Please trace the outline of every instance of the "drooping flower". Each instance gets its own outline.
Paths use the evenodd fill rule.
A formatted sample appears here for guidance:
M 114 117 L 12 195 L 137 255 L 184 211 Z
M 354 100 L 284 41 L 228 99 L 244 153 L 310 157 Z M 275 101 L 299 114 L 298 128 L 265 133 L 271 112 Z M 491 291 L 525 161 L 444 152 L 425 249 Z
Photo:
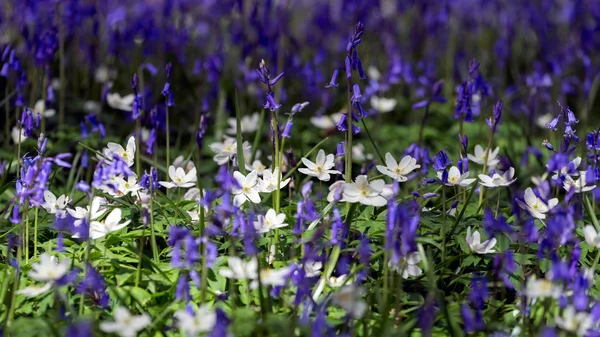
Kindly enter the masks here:
M 258 220 L 254 222 L 254 227 L 258 233 L 266 233 L 274 229 L 288 226 L 288 224 L 284 222 L 286 217 L 284 213 L 276 214 L 275 209 L 269 209 L 265 215 L 259 215 Z
M 511 167 L 501 175 L 495 172 L 492 176 L 481 174 L 479 176 L 481 186 L 482 185 L 489 188 L 503 187 L 508 186 L 515 182 L 517 178 L 514 178 L 514 169 L 515 168 Z
M 54 109 L 46 109 L 46 105 L 44 101 L 45 100 L 38 100 L 35 104 L 33 110 L 42 117 L 44 118 L 48 118 L 54 116 L 56 112 Z
M 587 171 L 580 171 L 579 179 L 575 180 L 571 176 L 567 175 L 563 183 L 563 188 L 568 192 L 572 190 L 576 193 L 588 192 L 595 189 L 596 185 L 588 185 L 586 181 Z
M 151 322 L 150 316 L 146 313 L 139 315 L 133 315 L 125 308 L 120 306 L 115 308 L 114 313 L 114 321 L 107 321 L 101 322 L 99 326 L 101 331 L 108 333 L 114 333 L 122 337 L 133 337 L 137 336 L 138 332 L 146 328 Z
M 466 187 L 472 184 L 476 179 L 472 178 L 468 179 L 470 172 L 465 172 L 461 174 L 460 170 L 456 166 L 452 166 L 448 171 L 447 180 L 444 184 L 448 186 L 459 186 Z M 442 181 L 444 181 L 444 172 L 437 172 L 438 178 Z
M 377 170 L 383 174 L 388 176 L 400 182 L 404 182 L 408 180 L 407 175 L 416 169 L 420 168 L 421 166 L 417 164 L 417 160 L 410 156 L 404 156 L 398 164 L 393 157 L 389 152 L 385 154 L 386 166 L 380 165 L 376 166 Z
M 546 214 L 558 204 L 558 199 L 554 198 L 550 199 L 547 203 L 535 195 L 535 194 L 531 188 L 526 188 L 524 195 L 524 201 L 519 200 L 521 199 L 516 199 L 517 202 L 522 209 L 526 210 L 534 217 L 540 219 L 546 219 Z
M 484 254 L 493 253 L 496 251 L 492 248 L 496 245 L 496 239 L 492 238 L 481 243 L 480 233 L 477 231 L 471 233 L 471 227 L 467 227 L 467 232 L 466 241 L 468 245 L 472 252 L 479 254 Z
M 232 194 L 235 195 L 234 200 L 234 205 L 241 206 L 247 199 L 254 203 L 260 203 L 261 199 L 259 194 L 260 186 L 258 179 L 257 171 L 252 171 L 245 176 L 241 173 L 239 171 L 235 171 L 233 175 L 239 185 L 239 188 L 235 186 L 232 190 Z
M 298 171 L 306 175 L 316 177 L 322 181 L 330 181 L 330 174 L 341 174 L 341 172 L 331 169 L 335 166 L 334 159 L 334 155 L 330 154 L 326 156 L 324 150 L 320 149 L 318 153 L 316 159 L 315 163 L 305 158 L 301 159 L 304 164 L 307 168 L 299 168 Z
M 197 178 L 197 174 L 195 166 L 186 174 L 182 167 L 175 168 L 172 164 L 169 168 L 169 176 L 173 182 L 159 181 L 160 184 L 168 189 L 176 187 L 188 188 L 196 185 Z
M 11 136 L 14 144 L 17 145 L 24 141 L 27 137 L 28 138 L 25 134 L 25 129 L 21 127 L 17 126 L 12 127 Z

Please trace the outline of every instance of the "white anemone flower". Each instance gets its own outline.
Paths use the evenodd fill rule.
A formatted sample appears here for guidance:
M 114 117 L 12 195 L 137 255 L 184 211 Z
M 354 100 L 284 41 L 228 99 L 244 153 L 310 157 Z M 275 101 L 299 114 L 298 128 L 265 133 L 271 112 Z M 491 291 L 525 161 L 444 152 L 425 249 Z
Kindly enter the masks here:
M 412 276 L 417 276 L 421 275 L 423 271 L 417 264 L 421 261 L 421 257 L 418 252 L 409 253 L 408 256 L 401 258 L 398 264 L 393 264 L 391 260 L 387 263 L 391 270 L 396 271 L 399 273 L 401 272 L 404 279 L 407 279 Z
M 186 174 L 182 167 L 175 168 L 172 164 L 169 168 L 169 176 L 172 182 L 161 181 L 160 184 L 168 189 L 178 187 L 187 188 L 191 187 L 195 185 L 197 180 L 197 172 L 195 166 Z
M 341 119 L 343 115 L 341 112 L 337 112 L 339 113 L 335 113 L 330 116 L 326 115 L 317 116 L 313 117 L 310 118 L 310 122 L 316 127 L 320 129 L 327 130 L 333 129 L 336 128 L 337 124 Z
M 493 253 L 496 251 L 492 248 L 496 245 L 497 240 L 494 238 L 481 242 L 480 233 L 477 231 L 471 233 L 471 227 L 467 227 L 467 232 L 466 241 L 468 245 L 472 252 L 479 254 L 484 254 Z
M 377 179 L 369 182 L 366 175 L 360 175 L 356 177 L 355 182 L 344 184 L 342 192 L 343 198 L 341 200 L 353 203 L 359 203 L 365 205 L 380 207 L 387 204 L 387 200 L 391 195 L 386 194 L 385 183 L 382 179 Z
M 387 113 L 393 111 L 397 104 L 397 100 L 392 98 L 388 98 L 375 96 L 370 97 L 370 103 L 371 107 L 378 111 L 380 113 Z
M 584 311 L 577 312 L 573 306 L 567 306 L 563 311 L 562 315 L 555 318 L 556 325 L 562 329 L 569 332 L 573 333 L 578 336 L 581 337 L 585 336 L 588 331 L 593 326 L 594 320 L 592 315 Z
M 534 275 L 528 278 L 526 285 L 525 294 L 529 299 L 544 298 L 556 298 L 560 297 L 563 293 L 562 289 L 559 285 L 554 283 L 550 280 L 545 278 L 541 279 L 537 279 Z
M 122 223 L 121 224 L 122 216 L 122 212 L 120 208 L 115 208 L 112 212 L 108 214 L 106 218 L 102 221 L 92 221 L 90 225 L 90 235 L 89 233 L 91 239 L 98 239 L 103 237 L 112 232 L 117 231 L 126 227 L 130 223 L 130 219 Z
M 489 188 L 503 187 L 508 186 L 515 182 L 517 178 L 514 178 L 514 169 L 515 168 L 511 167 L 501 175 L 495 172 L 492 176 L 481 174 L 479 176 L 481 186 L 482 185 Z
M 24 141 L 24 140 L 28 138 L 29 137 L 25 136 L 25 129 L 19 126 L 15 126 L 14 128 L 13 126 L 11 133 L 11 137 L 13 141 L 14 144 L 17 145 Z
M 218 142 L 213 143 L 208 146 L 215 154 L 213 160 L 219 165 L 224 165 L 235 156 L 237 155 L 237 141 L 233 138 L 226 137 L 222 143 Z M 242 145 L 244 152 L 250 150 L 251 146 L 246 140 Z
M 108 333 L 114 333 L 122 337 L 133 337 L 137 336 L 138 332 L 146 328 L 151 322 L 150 316 L 146 313 L 139 315 L 132 315 L 126 308 L 118 306 L 114 311 L 114 321 L 109 321 L 101 322 L 99 326 L 101 331 Z
M 252 171 L 245 176 L 241 173 L 239 171 L 235 171 L 233 176 L 241 187 L 240 189 L 236 188 L 231 192 L 235 195 L 234 200 L 234 205 L 241 206 L 246 200 L 250 200 L 251 202 L 256 204 L 261 202 L 261 199 L 259 193 L 261 187 L 258 180 L 258 176 L 256 171 Z
M 63 211 L 66 209 L 67 205 L 70 201 L 69 197 L 65 195 L 61 195 L 58 199 L 51 191 L 47 190 L 43 194 L 44 198 L 44 202 L 41 206 L 50 214 L 55 214 L 59 211 Z
M 133 111 L 133 103 L 135 99 L 134 94 L 129 94 L 123 97 L 118 93 L 108 93 L 106 97 L 106 101 L 109 106 L 114 109 L 126 111 Z
M 46 109 L 46 105 L 44 101 L 45 100 L 39 100 L 35 103 L 33 111 L 42 116 L 44 118 L 48 118 L 54 116 L 56 112 L 54 109 Z
M 352 160 L 355 162 L 361 163 L 368 160 L 369 161 L 373 159 L 373 155 L 369 153 L 366 153 L 366 149 L 362 143 L 358 143 L 352 147 Z
M 444 185 L 451 186 L 456 186 L 467 187 L 473 183 L 476 179 L 472 178 L 468 179 L 470 172 L 465 172 L 461 174 L 459 169 L 455 166 L 452 166 L 448 171 L 448 180 Z M 443 177 L 443 172 L 439 171 L 441 172 L 437 172 L 438 177 L 441 181 Z
M 278 179 L 279 181 L 279 189 L 283 188 L 290 182 L 291 178 L 287 178 L 286 180 L 282 180 L 282 176 L 280 172 L 278 167 L 275 167 L 272 172 L 269 168 L 263 170 L 262 175 L 264 176 L 260 179 L 259 184 L 259 188 L 260 192 L 266 193 L 270 193 L 276 190 L 278 185 Z
M 330 181 L 330 174 L 340 174 L 342 173 L 332 168 L 335 166 L 334 159 L 334 154 L 325 155 L 324 149 L 323 151 L 322 149 L 318 152 L 315 163 L 305 158 L 301 159 L 306 168 L 299 168 L 298 171 L 304 174 L 309 176 L 316 177 L 322 181 Z
M 113 142 L 109 142 L 103 152 L 104 155 L 107 159 L 112 160 L 114 155 L 119 156 L 130 168 L 134 164 L 136 148 L 135 137 L 131 136 L 128 140 L 127 144 L 125 149 L 122 145 Z
M 256 112 L 249 116 L 242 116 L 240 121 L 242 133 L 251 133 L 257 130 L 260 118 L 260 113 Z M 229 126 L 229 128 L 225 130 L 225 133 L 232 135 L 236 135 L 237 131 L 237 122 L 236 118 L 228 118 L 227 122 Z
M 416 169 L 422 167 L 418 164 L 416 159 L 408 155 L 403 157 L 399 164 L 388 151 L 385 156 L 386 166 L 380 165 L 375 166 L 379 172 L 390 177 L 395 180 L 399 182 L 404 182 L 408 180 L 407 175 Z
M 87 205 L 85 208 L 77 206 L 73 209 L 68 208 L 67 212 L 76 219 L 73 224 L 77 227 L 85 220 L 87 220 L 89 215 L 89 220 L 94 220 L 98 218 L 104 214 L 108 210 L 105 206 L 107 203 L 106 199 L 99 197 L 95 197 L 92 201 L 91 207 Z
M 590 247 L 599 248 L 600 248 L 600 236 L 593 225 L 586 225 L 583 230 L 584 236 L 586 242 Z
M 258 277 L 258 261 L 254 256 L 250 261 L 246 262 L 235 256 L 229 256 L 228 259 L 228 264 L 229 268 L 222 268 L 219 270 L 219 274 L 224 277 L 232 279 L 248 279 L 253 280 Z
M 40 262 L 32 264 L 32 270 L 28 271 L 28 276 L 32 279 L 37 281 L 46 282 L 53 282 L 59 279 L 65 275 L 68 271 L 71 263 L 70 259 L 66 258 L 60 261 L 55 257 L 47 253 L 42 253 L 40 256 Z
M 354 285 L 347 285 L 333 294 L 332 299 L 333 303 L 339 306 L 345 310 L 354 318 L 359 318 L 363 317 L 366 311 L 368 306 L 366 302 L 363 298 L 364 294 L 364 290 Z
M 274 229 L 280 228 L 288 226 L 288 224 L 283 222 L 285 222 L 286 216 L 284 213 L 276 214 L 276 211 L 273 209 L 269 209 L 265 215 L 258 215 L 258 221 L 254 221 L 254 227 L 258 233 L 266 233 Z
M 596 185 L 586 185 L 586 171 L 580 171 L 580 176 L 576 181 L 571 176 L 567 175 L 563 183 L 563 187 L 567 192 L 574 188 L 574 193 L 581 193 L 590 191 L 595 189 Z
M 483 165 L 485 158 L 486 150 L 488 149 L 483 149 L 481 145 L 476 145 L 474 149 L 474 154 L 467 154 L 468 159 L 478 164 Z M 497 157 L 500 149 L 501 148 L 497 147 L 493 151 L 491 150 L 489 151 L 487 161 L 487 168 L 490 169 L 494 168 L 500 161 Z
M 26 287 L 16 292 L 19 294 L 26 296 L 24 297 L 36 297 L 40 295 L 45 293 L 50 290 L 53 284 L 53 282 L 47 282 L 40 286 L 38 285 L 34 285 Z
M 553 176 L 552 174 L 551 179 L 555 180 L 559 178 L 559 176 L 567 176 L 569 175 L 569 171 L 573 171 L 572 176 L 577 176 L 579 173 L 578 169 L 581 163 L 582 159 L 581 157 L 576 157 L 568 163 L 568 165 L 564 167 L 559 171 L 558 170 L 554 171 L 553 172 Z
M 290 266 L 277 269 L 262 269 L 260 272 L 260 276 L 262 285 L 275 286 L 281 286 L 285 285 L 287 281 L 290 274 Z M 250 283 L 250 289 L 257 289 L 259 285 L 257 278 Z
M 308 261 L 304 263 L 304 266 L 305 276 L 310 278 L 311 277 L 315 277 L 321 274 L 321 270 L 323 266 L 323 263 L 319 261 Z
M 183 309 L 175 312 L 174 315 L 177 321 L 176 325 L 180 330 L 184 332 L 186 337 L 192 337 L 196 336 L 200 333 L 211 331 L 216 323 L 216 313 L 208 309 L 208 305 L 201 305 L 194 314 L 190 314 L 187 310 Z
M 550 199 L 547 204 L 541 199 L 537 197 L 531 188 L 527 188 L 524 193 L 524 202 L 517 198 L 516 200 L 520 207 L 527 211 L 534 217 L 542 220 L 546 218 L 546 214 L 558 204 L 558 199 L 554 198 Z

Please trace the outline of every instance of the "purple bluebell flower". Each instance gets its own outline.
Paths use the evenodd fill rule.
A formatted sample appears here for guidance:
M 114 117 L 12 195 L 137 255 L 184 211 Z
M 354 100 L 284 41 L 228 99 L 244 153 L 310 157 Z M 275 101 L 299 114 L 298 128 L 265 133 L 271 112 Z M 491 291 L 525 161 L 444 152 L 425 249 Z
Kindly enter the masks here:
M 434 158 L 433 166 L 434 170 L 439 171 L 446 169 L 446 167 L 452 164 L 447 154 L 442 150 L 437 153 Z
M 107 289 L 106 283 L 102 275 L 91 265 L 87 264 L 86 266 L 87 270 L 85 278 L 75 287 L 75 292 L 79 294 L 88 294 L 95 303 L 101 307 L 107 309 L 110 299 L 108 294 Z

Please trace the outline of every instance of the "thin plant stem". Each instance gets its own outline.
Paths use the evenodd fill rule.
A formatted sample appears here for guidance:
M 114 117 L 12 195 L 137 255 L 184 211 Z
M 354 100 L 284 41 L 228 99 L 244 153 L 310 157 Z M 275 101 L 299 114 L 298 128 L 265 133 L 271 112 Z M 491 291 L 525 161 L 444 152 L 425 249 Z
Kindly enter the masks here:
M 33 246 L 34 244 L 33 251 L 33 258 L 35 259 L 37 256 L 38 235 L 38 214 L 39 208 L 37 207 L 35 208 L 34 223 L 34 229 Z
M 165 107 L 165 115 L 166 122 L 165 120 L 166 134 L 166 159 L 167 167 L 171 164 L 170 157 L 170 136 L 169 117 L 169 108 L 167 104 Z
M 265 111 L 265 109 L 261 109 L 260 117 L 259 120 L 256 132 L 254 138 L 252 146 L 252 150 L 250 160 L 250 164 L 252 164 L 256 158 L 256 155 L 259 145 L 262 134 L 262 130 L 264 125 Z
M 88 273 L 89 265 L 89 258 L 91 250 L 91 240 L 88 232 L 86 243 L 85 253 L 84 266 L 83 275 L 83 279 L 85 279 Z M 89 228 L 91 220 L 91 212 L 92 204 L 94 197 L 94 189 L 92 189 L 88 205 L 90 210 L 86 218 L 86 224 Z M 79 316 L 83 315 L 85 307 L 85 293 L 80 294 L 79 312 Z

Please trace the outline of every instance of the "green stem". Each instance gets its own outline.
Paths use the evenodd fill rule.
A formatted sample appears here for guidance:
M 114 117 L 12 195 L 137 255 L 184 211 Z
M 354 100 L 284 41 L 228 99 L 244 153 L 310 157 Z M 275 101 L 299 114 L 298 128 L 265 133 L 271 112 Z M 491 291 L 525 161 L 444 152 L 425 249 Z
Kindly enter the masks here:
M 371 143 L 375 151 L 379 158 L 382 163 L 385 163 L 385 160 L 378 148 L 371 135 L 369 131 L 364 118 L 362 120 L 361 118 L 362 124 Z
M 89 267 L 89 259 L 91 248 L 91 240 L 88 232 L 88 237 L 86 241 L 85 255 L 84 264 L 83 279 L 85 279 L 87 275 Z M 91 221 L 91 211 L 93 199 L 94 199 L 95 191 L 93 188 L 92 190 L 88 204 L 90 211 L 88 214 L 86 219 L 86 223 L 88 227 Z M 82 316 L 84 312 L 85 306 L 84 307 L 85 301 L 85 293 L 80 294 L 79 312 L 79 316 Z
M 34 226 L 34 234 L 33 241 L 34 239 L 33 245 L 34 243 L 33 252 L 33 258 L 35 259 L 37 256 L 38 233 L 38 214 L 39 208 L 36 207 L 35 209 Z
M 258 125 L 255 134 L 252 146 L 251 158 L 250 159 L 250 164 L 252 164 L 256 158 L 256 153 L 258 149 L 260 141 L 262 135 L 262 131 L 264 124 L 265 113 L 265 109 L 262 109 L 261 112 Z
M 236 134 L 237 156 L 238 171 L 244 175 L 246 175 L 246 171 L 245 164 L 243 148 L 241 128 L 241 113 L 239 103 L 239 99 L 237 89 L 235 92 L 235 101 L 236 123 Z
M 487 174 L 486 171 L 488 158 L 489 154 L 492 144 L 493 137 L 493 133 L 491 133 L 487 146 L 486 151 L 484 157 L 484 161 L 482 170 L 482 174 Z M 485 187 L 481 184 L 480 189 L 479 200 L 478 207 L 481 207 L 483 200 L 483 199 L 485 192 Z
M 6 326 L 8 329 L 11 325 L 14 319 L 14 315 L 16 303 L 16 297 L 18 289 L 19 289 L 20 273 L 18 269 L 15 269 L 15 277 L 13 283 L 13 287 L 11 297 L 11 302 L 9 310 L 7 317 L 7 321 Z M 17 255 L 16 260 L 19 261 L 21 260 L 21 247 L 17 245 Z
M 168 168 L 171 164 L 170 157 L 170 137 L 169 118 L 169 109 L 168 105 L 165 106 L 166 122 L 166 165 Z

